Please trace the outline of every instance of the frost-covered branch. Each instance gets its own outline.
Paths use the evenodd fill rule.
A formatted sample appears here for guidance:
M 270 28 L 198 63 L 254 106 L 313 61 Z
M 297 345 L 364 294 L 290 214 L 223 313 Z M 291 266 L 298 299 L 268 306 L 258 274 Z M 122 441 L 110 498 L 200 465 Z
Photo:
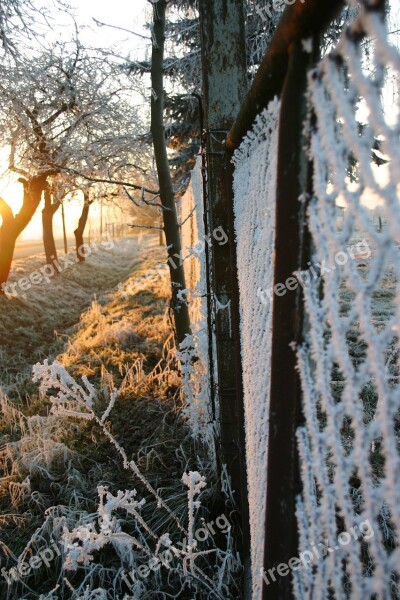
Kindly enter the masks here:
M 89 419 L 95 421 L 123 459 L 124 467 L 132 470 L 155 500 L 157 508 L 166 510 L 174 522 L 175 527 L 184 537 L 183 542 L 173 542 L 170 533 L 159 534 L 146 521 L 141 512 L 146 503 L 144 499 L 138 500 L 136 490 L 118 491 L 115 496 L 104 486 L 98 486 L 99 500 L 96 517 L 91 517 L 89 522 L 82 523 L 70 529 L 64 524 L 62 538 L 66 554 L 64 565 L 65 570 L 76 570 L 82 567 L 89 569 L 95 568 L 94 555 L 106 546 L 112 546 L 118 555 L 122 565 L 134 571 L 139 566 L 138 559 L 144 556 L 150 564 L 163 566 L 177 577 L 181 584 L 205 591 L 218 600 L 226 598 L 224 581 L 229 580 L 231 573 L 239 568 L 239 562 L 233 553 L 229 527 L 227 531 L 227 550 L 215 548 L 199 550 L 196 528 L 196 515 L 202 506 L 199 497 L 206 484 L 205 477 L 194 471 L 183 474 L 182 481 L 187 488 L 188 530 L 182 526 L 176 516 L 141 473 L 133 460 L 129 460 L 124 449 L 118 443 L 105 425 L 119 392 L 113 389 L 108 407 L 99 418 L 96 414 L 94 407 L 96 396 L 96 390 L 86 377 L 82 377 L 82 385 L 76 382 L 58 361 L 50 365 L 47 360 L 33 367 L 33 380 L 40 383 L 40 392 L 46 394 L 52 405 L 51 413 L 57 416 Z M 209 575 L 196 564 L 197 559 L 214 556 L 216 571 Z M 127 517 L 121 520 L 118 516 L 119 512 L 132 516 L 136 523 L 139 536 L 122 530 Z
M 143 475 L 134 460 L 129 460 L 125 451 L 105 425 L 103 416 L 111 411 L 110 404 L 101 418 L 97 416 L 93 408 L 93 402 L 96 396 L 96 392 L 94 388 L 89 382 L 86 376 L 81 377 L 86 390 L 78 384 L 68 373 L 61 363 L 55 361 L 51 366 L 46 358 L 43 364 L 38 363 L 33 368 L 33 382 L 41 382 L 40 391 L 44 394 L 58 389 L 57 396 L 52 395 L 48 396 L 52 404 L 52 413 L 62 416 L 81 418 L 95 421 L 123 459 L 124 468 L 132 470 L 148 491 L 156 500 L 159 506 L 163 508 L 175 522 L 176 526 L 186 535 L 186 532 L 175 515 Z M 118 392 L 114 388 L 110 403 L 114 404 Z

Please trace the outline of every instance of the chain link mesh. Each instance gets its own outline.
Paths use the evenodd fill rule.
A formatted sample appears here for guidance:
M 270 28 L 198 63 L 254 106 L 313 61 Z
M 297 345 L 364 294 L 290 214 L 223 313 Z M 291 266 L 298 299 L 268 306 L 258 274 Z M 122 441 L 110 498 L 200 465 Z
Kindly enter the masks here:
M 307 326 L 306 340 L 298 353 L 303 392 L 304 426 L 298 430 L 303 490 L 297 509 L 304 568 L 297 570 L 294 577 L 296 598 L 324 599 L 343 598 L 399 598 L 400 552 L 400 434 L 399 341 L 400 211 L 399 195 L 400 153 L 399 91 L 400 55 L 389 43 L 383 16 L 374 3 L 363 2 L 357 16 L 344 31 L 336 48 L 326 55 L 309 77 L 309 101 L 314 125 L 311 135 L 310 152 L 314 167 L 314 189 L 309 208 L 309 223 L 314 250 L 307 274 L 303 273 Z M 398 85 L 390 88 L 387 83 L 394 75 Z

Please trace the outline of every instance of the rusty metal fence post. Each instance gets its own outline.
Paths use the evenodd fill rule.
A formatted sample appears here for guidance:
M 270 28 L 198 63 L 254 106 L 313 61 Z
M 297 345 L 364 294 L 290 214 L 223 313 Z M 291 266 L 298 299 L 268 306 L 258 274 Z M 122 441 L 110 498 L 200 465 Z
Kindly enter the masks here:
M 296 496 L 301 492 L 296 439 L 296 431 L 301 421 L 301 387 L 297 368 L 297 360 L 293 342 L 301 343 L 303 324 L 302 293 L 300 285 L 297 290 L 281 294 L 279 287 L 275 287 L 273 312 L 268 463 L 267 503 L 264 566 L 266 575 L 263 598 L 270 600 L 288 600 L 293 598 L 291 578 L 276 575 L 276 568 L 282 563 L 287 564 L 298 552 L 297 528 L 295 504 Z M 302 268 L 305 236 L 305 204 L 298 199 L 307 191 L 308 175 L 308 164 L 304 126 L 307 114 L 306 92 L 307 86 L 307 76 L 312 56 L 304 51 L 300 42 L 295 42 L 290 49 L 289 66 L 282 94 L 279 133 L 278 164 L 276 210 L 275 269 L 274 286 L 283 284 Z

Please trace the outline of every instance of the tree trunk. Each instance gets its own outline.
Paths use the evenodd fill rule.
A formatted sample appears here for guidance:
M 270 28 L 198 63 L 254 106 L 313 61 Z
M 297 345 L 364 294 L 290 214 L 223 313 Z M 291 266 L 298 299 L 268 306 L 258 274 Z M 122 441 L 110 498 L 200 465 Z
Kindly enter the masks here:
M 151 78 L 152 84 L 151 115 L 151 129 L 160 190 L 160 198 L 163 209 L 164 229 L 166 240 L 172 292 L 171 305 L 174 317 L 177 343 L 181 343 L 191 333 L 189 312 L 187 304 L 179 293 L 186 289 L 185 277 L 182 259 L 181 241 L 170 168 L 168 160 L 164 126 L 164 78 L 163 71 L 165 27 L 166 0 L 159 0 L 154 7 L 154 38 L 152 50 Z
M 81 215 L 79 220 L 77 229 L 74 232 L 75 237 L 76 241 L 76 249 L 77 257 L 79 262 L 85 262 L 84 241 L 83 236 L 88 219 L 90 206 L 91 202 L 89 198 L 89 192 L 84 192 L 84 203 Z
M 0 231 L 0 286 L 6 283 L 10 271 L 16 243 L 19 236 L 29 223 L 39 206 L 46 183 L 46 175 L 31 178 L 30 181 L 20 180 L 24 187 L 24 195 L 22 208 L 18 214 L 14 216 L 11 209 L 4 200 L 0 199 L 0 211 L 3 221 Z
M 47 186 L 44 193 L 45 201 L 45 205 L 42 214 L 43 236 L 43 240 L 46 258 L 46 263 L 55 267 L 55 261 L 57 261 L 57 253 L 53 230 L 53 219 L 54 215 L 60 206 L 60 202 L 52 203 L 51 193 L 49 187 Z M 56 273 L 59 273 L 56 268 Z
M 215 351 L 217 367 L 215 393 L 219 407 L 219 440 L 218 457 L 230 476 L 241 521 L 240 526 L 234 525 L 238 534 L 235 539 L 245 567 L 246 597 L 250 571 L 250 546 L 248 494 L 246 464 L 245 423 L 243 393 L 239 290 L 233 208 L 233 168 L 230 155 L 223 153 L 226 136 L 238 112 L 247 87 L 244 2 L 240 0 L 202 0 L 199 4 L 203 84 L 204 122 L 206 149 L 207 193 L 206 221 L 210 232 L 220 227 L 227 233 L 230 243 L 222 245 L 211 243 L 209 253 L 209 262 L 213 315 Z
M 7 281 L 13 257 L 15 242 L 13 231 L 14 217 L 13 213 L 9 205 L 0 197 L 0 214 L 2 218 L 2 225 L 0 231 L 0 283 L 3 284 Z

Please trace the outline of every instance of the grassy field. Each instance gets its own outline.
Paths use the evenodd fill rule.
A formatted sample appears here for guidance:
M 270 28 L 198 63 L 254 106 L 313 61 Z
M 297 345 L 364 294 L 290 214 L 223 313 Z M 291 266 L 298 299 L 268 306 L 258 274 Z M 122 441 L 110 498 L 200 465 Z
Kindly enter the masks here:
M 140 517 L 158 535 L 169 533 L 172 539 L 179 537 L 174 519 L 154 504 L 142 482 L 124 467 L 118 454 L 96 423 L 75 418 L 65 418 L 51 415 L 49 398 L 39 394 L 37 384 L 32 383 L 31 368 L 34 363 L 57 358 L 77 381 L 85 375 L 97 390 L 94 410 L 103 412 L 115 387 L 121 391 L 105 425 L 170 509 L 184 528 L 187 524 L 187 490 L 182 482 L 182 474 L 190 470 L 198 470 L 213 482 L 205 451 L 194 440 L 181 415 L 182 401 L 180 371 L 175 356 L 169 311 L 169 289 L 164 250 L 151 235 L 140 240 L 121 240 L 112 250 L 95 253 L 85 264 L 73 266 L 45 285 L 32 287 L 26 294 L 8 298 L 0 296 L 1 386 L 0 510 L 0 557 L 4 575 L 21 562 L 58 543 L 63 530 L 87 525 L 96 513 L 99 500 L 98 485 L 113 491 L 134 489 L 147 500 Z M 171 594 L 181 598 L 208 597 L 209 591 L 203 592 L 182 586 L 182 574 L 177 572 L 149 577 L 133 595 L 121 578 L 122 558 L 109 545 L 95 553 L 94 564 L 82 565 L 75 571 L 64 571 L 62 555 L 8 584 L 0 576 L 0 595 L 11 599 L 116 598 L 165 598 Z M 201 494 L 202 507 L 197 518 L 209 518 L 223 512 L 211 483 Z M 38 256 L 15 262 L 11 282 L 39 268 L 43 258 Z M 127 512 L 121 522 L 130 534 L 135 532 L 144 544 L 146 531 L 139 534 L 136 521 Z M 213 560 L 199 563 L 212 574 Z M 235 592 L 224 591 L 224 598 L 237 597 Z M 111 589 L 106 597 L 94 590 Z
M 68 329 L 79 321 L 80 314 L 89 307 L 95 294 L 101 304 L 107 294 L 129 275 L 133 273 L 151 255 L 157 260 L 163 260 L 163 253 L 153 236 L 131 238 L 116 241 L 114 247 L 109 250 L 102 248 L 91 256 L 84 264 L 74 264 L 55 277 L 51 278 L 50 282 L 32 286 L 27 292 L 17 294 L 11 297 L 0 296 L 0 382 L 3 388 L 7 390 L 15 383 L 20 383 L 26 374 L 30 377 L 31 364 L 50 356 L 55 357 L 63 347 L 65 340 L 59 338 L 68 333 Z M 45 262 L 43 255 L 36 255 L 29 258 L 14 261 L 13 268 L 9 281 L 11 284 L 41 268 Z

